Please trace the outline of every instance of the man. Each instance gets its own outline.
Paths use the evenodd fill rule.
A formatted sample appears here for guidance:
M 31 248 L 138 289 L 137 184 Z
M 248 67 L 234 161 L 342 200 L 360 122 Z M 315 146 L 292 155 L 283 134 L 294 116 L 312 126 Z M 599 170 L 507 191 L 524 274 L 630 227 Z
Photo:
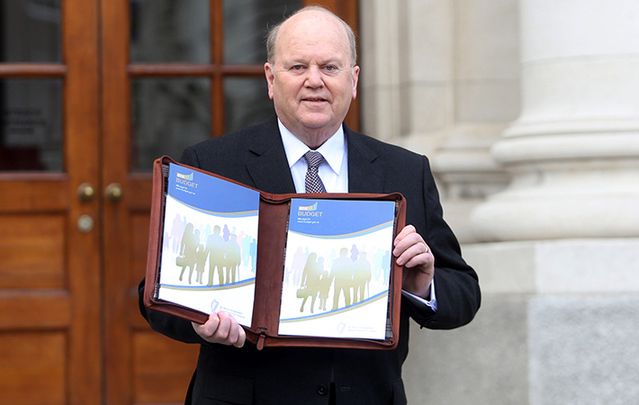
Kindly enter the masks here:
M 342 124 L 352 100 L 356 96 L 359 68 L 356 64 L 355 40 L 352 31 L 345 22 L 319 6 L 303 9 L 272 29 L 267 40 L 267 62 L 264 66 L 270 96 L 278 119 L 187 148 L 182 159 L 184 163 L 205 169 L 272 193 L 304 192 L 310 184 L 305 184 L 309 164 L 304 156 L 309 149 L 319 151 L 323 157 L 319 167 L 319 181 L 328 192 L 402 192 L 407 199 L 407 225 L 395 238 L 393 254 L 398 264 L 405 267 L 399 343 L 395 350 L 365 350 L 290 348 L 267 348 L 259 352 L 252 344 L 245 344 L 245 332 L 229 314 L 212 313 L 207 322 L 200 325 L 142 308 L 142 313 L 155 330 L 184 342 L 202 344 L 197 367 L 189 389 L 187 404 L 254 404 L 258 405 L 319 404 L 406 404 L 400 369 L 408 353 L 408 324 L 410 316 L 423 327 L 442 329 L 458 327 L 471 321 L 480 305 L 480 294 L 476 273 L 462 260 L 456 239 L 444 221 L 435 184 L 425 157 L 351 131 Z

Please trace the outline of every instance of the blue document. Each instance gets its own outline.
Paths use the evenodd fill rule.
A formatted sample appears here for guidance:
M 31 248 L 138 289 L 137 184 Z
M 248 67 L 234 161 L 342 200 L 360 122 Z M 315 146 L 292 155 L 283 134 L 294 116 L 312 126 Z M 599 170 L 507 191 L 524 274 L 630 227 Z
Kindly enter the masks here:
M 251 326 L 254 296 L 260 194 L 255 190 L 174 164 L 170 164 L 164 218 L 164 228 L 158 298 L 184 306 L 207 314 L 216 311 L 224 311 L 233 315 L 241 325 Z
M 395 213 L 395 203 L 391 201 L 308 199 L 295 199 L 291 200 L 280 313 L 279 334 L 284 335 L 372 339 L 385 340 L 387 333 L 389 284 Z

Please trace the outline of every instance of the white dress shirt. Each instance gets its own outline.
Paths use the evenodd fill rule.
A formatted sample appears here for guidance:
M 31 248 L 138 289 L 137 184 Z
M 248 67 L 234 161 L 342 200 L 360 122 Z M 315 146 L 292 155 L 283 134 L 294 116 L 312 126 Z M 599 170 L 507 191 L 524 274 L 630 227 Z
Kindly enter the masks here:
M 343 129 L 341 125 L 338 131 L 316 150 L 322 154 L 324 160 L 319 167 L 318 173 L 327 192 L 341 193 L 348 193 L 348 170 L 347 147 Z M 308 167 L 307 160 L 303 157 L 310 148 L 294 135 L 278 120 L 279 127 L 285 151 L 297 193 L 305 193 L 305 178 Z
M 341 125 L 335 134 L 334 134 L 316 150 L 322 154 L 324 161 L 319 165 L 318 173 L 327 192 L 348 193 L 348 149 L 343 129 Z M 278 124 L 283 144 L 297 194 L 305 192 L 305 178 L 308 166 L 304 154 L 311 149 L 287 129 L 278 118 Z M 402 289 L 402 294 L 413 301 L 425 304 L 436 311 L 437 304 L 433 279 L 430 289 L 430 301 Z

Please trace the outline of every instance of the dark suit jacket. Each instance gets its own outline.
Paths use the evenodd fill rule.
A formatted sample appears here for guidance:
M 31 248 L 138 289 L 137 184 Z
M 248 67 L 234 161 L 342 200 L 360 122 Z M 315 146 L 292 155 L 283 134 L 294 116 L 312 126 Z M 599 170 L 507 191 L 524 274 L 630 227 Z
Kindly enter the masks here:
M 429 245 L 435 257 L 435 281 L 438 309 L 434 312 L 424 306 L 416 306 L 406 299 L 402 299 L 400 342 L 395 350 L 363 350 L 288 348 L 266 348 L 259 352 L 249 342 L 242 349 L 204 342 L 194 331 L 189 322 L 153 311 L 140 310 L 154 330 L 184 342 L 201 344 L 199 361 L 188 392 L 193 404 L 246 404 L 267 405 L 328 404 L 328 387 L 334 382 L 336 405 L 406 404 L 400 369 L 408 353 L 409 316 L 423 327 L 434 329 L 454 328 L 469 323 L 480 306 L 480 292 L 475 272 L 462 259 L 457 240 L 443 219 L 439 198 L 427 159 L 423 156 L 376 140 L 344 128 L 348 146 L 349 192 L 402 192 L 407 200 L 407 224 L 413 224 Z M 295 190 L 276 121 L 276 119 L 217 139 L 211 139 L 186 149 L 181 159 L 184 163 L 217 173 L 265 191 L 275 193 L 289 193 Z

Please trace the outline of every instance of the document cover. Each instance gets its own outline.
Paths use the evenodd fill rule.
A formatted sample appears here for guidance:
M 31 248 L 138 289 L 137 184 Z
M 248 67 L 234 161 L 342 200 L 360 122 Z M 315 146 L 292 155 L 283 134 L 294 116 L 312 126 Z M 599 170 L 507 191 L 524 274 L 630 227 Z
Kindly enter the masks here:
M 258 191 L 170 163 L 169 170 L 164 218 L 165 225 L 162 243 L 161 269 L 158 290 L 158 298 L 206 313 L 224 311 L 232 314 L 241 325 L 250 326 L 253 308 L 256 266 L 259 204 L 260 195 Z
M 395 213 L 395 203 L 391 201 L 308 199 L 292 198 L 287 239 L 280 314 L 279 335 L 335 337 L 339 338 L 385 339 L 387 331 L 389 284 Z

